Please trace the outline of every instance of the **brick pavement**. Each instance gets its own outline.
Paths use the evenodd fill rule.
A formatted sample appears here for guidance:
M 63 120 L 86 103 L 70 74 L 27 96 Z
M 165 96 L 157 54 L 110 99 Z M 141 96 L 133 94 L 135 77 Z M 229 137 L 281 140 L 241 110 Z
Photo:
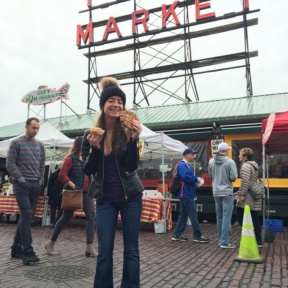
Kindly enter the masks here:
M 184 287 L 208 288 L 221 287 L 249 287 L 253 288 L 262 287 L 288 287 L 287 261 L 288 247 L 288 230 L 286 226 L 284 233 L 276 233 L 276 240 L 269 246 L 266 242 L 259 252 L 265 260 L 263 264 L 257 264 L 240 262 L 235 262 L 234 258 L 238 255 L 238 249 L 220 249 L 216 239 L 216 224 L 201 224 L 202 233 L 211 239 L 209 244 L 192 243 L 191 227 L 187 226 L 184 236 L 191 238 L 186 242 L 171 241 L 173 230 L 165 234 L 155 234 L 151 223 L 147 225 L 143 223 L 141 226 L 140 239 L 141 267 L 141 288 L 158 287 L 173 287 L 177 288 Z M 52 231 L 52 228 L 37 226 L 32 228 L 34 248 L 40 258 L 40 262 L 33 265 L 23 265 L 21 260 L 10 259 L 10 248 L 16 224 L 8 224 L 0 223 L 0 288 L 41 287 L 41 288 L 68 287 L 74 288 L 85 287 L 93 287 L 96 258 L 88 258 L 84 257 L 85 241 L 85 235 L 84 220 L 75 218 L 60 235 L 55 247 L 55 255 L 49 256 L 45 254 L 44 246 Z M 123 250 L 121 230 L 119 227 L 116 233 L 114 260 L 114 287 L 119 287 L 121 279 Z M 66 281 L 57 279 L 50 280 L 45 273 L 54 268 L 59 270 L 72 268 L 72 272 Z M 231 243 L 239 243 L 241 235 L 241 230 L 240 226 L 233 225 Z M 77 280 L 68 280 L 76 276 L 76 270 L 83 268 L 89 275 Z M 31 280 L 32 273 L 36 273 L 38 280 Z

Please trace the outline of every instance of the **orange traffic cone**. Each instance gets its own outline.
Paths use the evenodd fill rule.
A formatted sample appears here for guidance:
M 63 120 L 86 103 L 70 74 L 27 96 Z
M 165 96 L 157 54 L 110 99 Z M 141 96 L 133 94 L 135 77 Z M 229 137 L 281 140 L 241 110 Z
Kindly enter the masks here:
M 242 234 L 240 243 L 240 247 L 238 256 L 233 260 L 240 262 L 259 263 L 263 263 L 263 259 L 259 254 L 258 248 L 254 232 L 254 228 L 251 216 L 250 211 L 249 205 L 245 205 L 243 221 L 242 230 Z

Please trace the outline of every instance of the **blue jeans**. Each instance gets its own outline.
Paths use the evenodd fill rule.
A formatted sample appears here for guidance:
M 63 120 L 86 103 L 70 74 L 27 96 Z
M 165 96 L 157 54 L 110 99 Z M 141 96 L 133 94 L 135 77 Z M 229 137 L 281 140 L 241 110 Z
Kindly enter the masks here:
M 88 244 L 92 244 L 94 240 L 95 215 L 95 211 L 94 200 L 90 197 L 89 197 L 87 192 L 83 192 L 83 210 L 85 214 L 86 218 L 86 243 Z M 62 216 L 61 217 L 57 222 L 52 233 L 51 239 L 52 241 L 56 241 L 57 240 L 59 235 L 62 231 L 68 222 L 69 222 L 73 215 L 75 210 L 63 210 Z
M 194 231 L 193 235 L 195 239 L 201 237 L 201 233 L 199 224 L 198 220 L 198 216 L 196 211 L 194 199 L 179 199 L 180 201 L 180 209 L 177 224 L 173 235 L 180 236 L 184 233 L 187 224 L 188 216 L 189 218 Z
M 142 214 L 142 198 L 140 200 L 122 203 L 97 200 L 96 205 L 96 228 L 98 239 L 98 254 L 94 284 L 94 288 L 113 288 L 113 256 L 115 233 L 119 210 L 121 215 L 123 236 L 124 250 L 123 272 L 122 277 L 121 288 L 136 288 L 140 287 L 140 266 L 138 240 L 139 235 L 141 212 Z
M 41 187 L 38 180 L 36 181 L 27 181 L 23 183 L 18 183 L 20 182 L 13 181 L 13 189 L 14 193 L 20 212 L 20 218 L 17 225 L 13 246 L 17 246 L 21 245 L 23 251 L 27 249 L 28 250 L 33 250 L 32 245 L 32 238 L 30 225 L 31 221 L 31 217 L 33 217 L 36 210 L 37 202 L 39 195 L 40 195 Z
M 230 195 L 228 196 L 224 196 L 214 197 L 215 201 L 216 217 L 217 221 L 218 243 L 222 245 L 226 245 L 230 244 L 231 226 L 231 221 L 233 210 L 234 204 L 233 197 L 234 196 Z

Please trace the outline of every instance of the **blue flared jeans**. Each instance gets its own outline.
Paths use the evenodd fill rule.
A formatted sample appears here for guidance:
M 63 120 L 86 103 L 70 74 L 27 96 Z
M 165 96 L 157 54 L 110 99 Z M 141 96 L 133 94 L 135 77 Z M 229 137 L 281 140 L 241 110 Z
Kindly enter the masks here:
M 136 288 L 140 287 L 140 265 L 138 241 L 140 225 L 140 221 L 142 210 L 142 199 L 138 199 L 140 200 L 122 203 L 114 202 L 110 202 L 102 200 L 97 200 L 96 207 L 96 228 L 98 240 L 98 254 L 94 284 L 94 288 L 113 288 L 113 255 L 116 226 L 119 212 L 120 212 L 122 223 L 124 250 L 123 270 L 122 277 L 121 288 Z
M 224 196 L 214 197 L 215 201 L 215 205 L 217 224 L 218 239 L 218 243 L 222 245 L 226 245 L 230 244 L 231 226 L 231 221 L 234 205 L 233 195 L 228 195 L 228 196 Z

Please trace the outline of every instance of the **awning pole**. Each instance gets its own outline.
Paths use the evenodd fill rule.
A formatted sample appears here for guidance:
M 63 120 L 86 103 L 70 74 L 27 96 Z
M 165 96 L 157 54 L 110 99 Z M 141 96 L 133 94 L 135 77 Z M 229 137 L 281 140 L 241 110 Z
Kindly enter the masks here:
M 163 214 L 164 220 L 164 233 L 167 233 L 166 228 L 167 228 L 166 221 L 167 223 L 166 214 L 166 197 L 165 184 L 165 180 L 164 163 L 164 136 L 163 132 L 161 132 L 162 138 L 162 190 L 164 201 L 163 211 L 164 215 Z

